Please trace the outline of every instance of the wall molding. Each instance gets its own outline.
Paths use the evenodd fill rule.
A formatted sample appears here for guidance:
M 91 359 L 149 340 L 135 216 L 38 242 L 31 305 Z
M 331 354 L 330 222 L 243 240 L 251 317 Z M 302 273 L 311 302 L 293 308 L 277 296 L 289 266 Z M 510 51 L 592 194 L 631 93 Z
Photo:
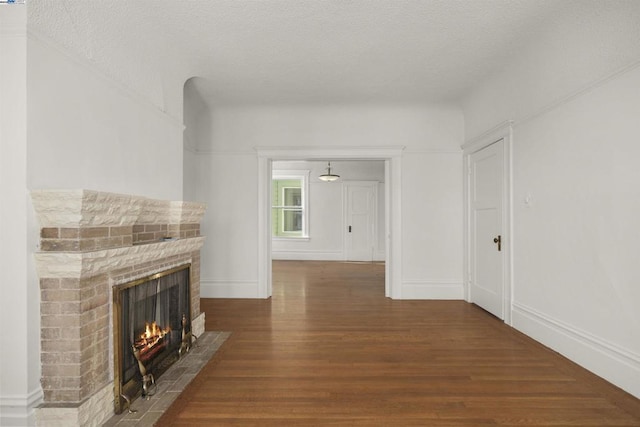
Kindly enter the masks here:
M 331 159 L 342 160 L 369 160 L 373 159 L 386 160 L 395 157 L 401 157 L 405 147 L 403 146 L 378 146 L 362 147 L 358 146 L 344 147 L 311 147 L 290 146 L 286 147 L 254 147 L 259 157 L 275 160 L 314 160 L 318 159 L 323 160 Z
M 517 120 L 512 123 L 514 127 L 524 124 L 548 113 L 564 105 L 569 103 L 578 98 L 604 85 L 620 76 L 637 68 L 640 67 L 640 61 L 635 61 L 631 63 L 605 75 L 562 97 Z
M 463 151 L 461 148 L 427 148 L 423 149 L 413 148 L 408 148 L 403 152 L 413 154 L 451 154 L 462 155 Z
M 569 103 L 578 98 L 604 85 L 620 76 L 632 71 L 640 67 L 640 61 L 635 61 L 631 63 L 605 75 L 562 97 L 545 105 L 529 114 L 517 119 L 513 118 L 509 120 L 502 122 L 482 133 L 466 140 L 462 147 L 465 149 L 474 143 L 481 140 L 485 140 L 492 134 L 499 131 L 503 128 L 510 125 L 514 128 L 524 124 L 548 113 L 564 105 Z
M 480 134 L 465 141 L 462 146 L 462 150 L 465 154 L 477 151 L 509 135 L 510 133 L 510 129 L 514 123 L 512 120 L 506 120 Z
M 513 327 L 561 354 L 640 399 L 640 355 L 609 342 L 535 309 L 519 303 L 513 303 Z
M 193 152 L 198 155 L 209 156 L 249 156 L 256 157 L 256 153 L 255 150 L 251 150 L 241 151 L 243 150 L 232 151 L 212 150 L 206 149 L 202 150 L 194 147 Z
M 200 279 L 200 294 L 201 298 L 245 298 L 249 299 L 262 298 L 260 295 L 257 281 L 226 280 Z
M 34 425 L 35 419 L 35 408 L 42 402 L 43 396 L 43 389 L 39 386 L 28 394 L 20 395 L 0 395 L 0 425 L 15 426 L 27 426 Z
M 403 280 L 402 285 L 402 299 L 405 300 L 415 299 L 426 300 L 464 300 L 464 285 L 462 281 L 452 280 Z

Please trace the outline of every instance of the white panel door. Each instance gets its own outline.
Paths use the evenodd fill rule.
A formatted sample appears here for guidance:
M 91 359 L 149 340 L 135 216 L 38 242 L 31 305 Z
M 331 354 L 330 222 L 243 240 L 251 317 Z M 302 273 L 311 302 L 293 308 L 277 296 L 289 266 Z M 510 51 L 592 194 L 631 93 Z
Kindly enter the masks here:
M 503 209 L 503 163 L 504 141 L 500 140 L 470 156 L 470 250 L 470 300 L 499 318 L 504 320 L 504 290 L 503 267 L 504 258 L 502 249 L 503 221 L 502 215 Z
M 375 248 L 376 236 L 376 231 L 375 227 L 376 219 L 377 195 L 377 182 L 344 183 L 345 195 L 345 259 L 349 261 L 372 261 Z

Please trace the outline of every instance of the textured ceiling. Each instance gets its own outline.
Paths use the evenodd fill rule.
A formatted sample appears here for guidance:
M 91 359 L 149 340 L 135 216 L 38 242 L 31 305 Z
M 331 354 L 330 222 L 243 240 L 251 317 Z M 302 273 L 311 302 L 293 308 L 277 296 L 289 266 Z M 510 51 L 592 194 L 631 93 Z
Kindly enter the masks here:
M 515 54 L 543 31 L 549 22 L 579 4 L 576 0 L 199 0 L 186 1 L 166 0 L 30 0 L 28 4 L 29 30 L 86 58 L 107 73 L 157 103 L 168 86 L 181 84 L 193 76 L 195 86 L 209 105 L 308 103 L 412 103 L 455 102 L 472 87 L 503 66 Z

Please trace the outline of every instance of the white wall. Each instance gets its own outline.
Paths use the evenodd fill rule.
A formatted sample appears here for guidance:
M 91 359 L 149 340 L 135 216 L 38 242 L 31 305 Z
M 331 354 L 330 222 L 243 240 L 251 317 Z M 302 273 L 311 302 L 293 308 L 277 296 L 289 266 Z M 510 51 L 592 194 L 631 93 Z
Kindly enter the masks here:
M 403 227 L 403 293 L 422 298 L 439 299 L 463 299 L 462 276 L 462 242 L 463 238 L 462 225 L 462 153 L 445 151 L 433 153 L 423 152 L 412 152 L 408 150 L 403 159 L 402 223 Z
M 557 15 L 539 28 L 538 35 L 525 48 L 513 53 L 513 59 L 508 65 L 498 70 L 485 81 L 474 86 L 472 91 L 462 102 L 465 113 L 465 133 L 467 141 L 505 120 L 524 120 L 554 106 L 597 82 L 634 64 L 640 56 L 640 26 L 637 21 L 640 14 L 640 2 L 633 0 L 623 0 L 614 2 L 595 0 L 584 0 L 579 9 L 566 10 L 566 15 Z
M 0 425 L 14 426 L 33 425 L 34 421 L 33 407 L 41 400 L 39 352 L 39 297 L 38 284 L 30 270 L 32 266 L 29 246 L 33 241 L 28 225 L 28 219 L 32 214 L 27 189 L 27 89 L 26 70 L 27 64 L 26 9 L 24 5 L 0 5 L 0 191 L 2 198 L 0 205 L 0 231 L 4 242 L 0 249 L 0 270 L 2 274 L 0 286 L 0 341 L 5 344 L 0 346 Z
M 3 273 L 0 304 L 2 342 L 11 344 L 2 346 L 0 369 L 0 425 L 34 425 L 33 410 L 41 398 L 40 377 L 40 362 L 39 285 L 33 262 L 33 254 L 37 249 L 39 229 L 30 201 L 29 190 L 48 188 L 92 189 L 173 200 L 182 200 L 183 152 L 181 118 L 171 117 L 127 88 L 105 76 L 85 58 L 75 57 L 33 33 L 27 34 L 25 5 L 0 5 L 1 79 L 2 131 L 0 181 L 3 197 L 0 222 L 7 245 L 3 245 L 1 260 Z
M 377 218 L 375 260 L 384 260 L 385 253 L 384 240 L 385 227 L 384 208 L 384 161 L 331 161 L 332 172 L 341 175 L 340 181 L 329 183 L 323 182 L 318 179 L 319 174 L 326 173 L 327 162 L 309 161 L 279 161 L 273 163 L 273 170 L 310 170 L 309 189 L 309 213 L 310 223 L 308 239 L 274 239 L 272 246 L 272 259 L 319 260 L 345 260 L 343 237 L 343 183 L 351 181 L 373 181 L 378 182 L 378 202 L 376 210 Z
M 145 196 L 159 199 L 182 200 L 183 161 L 182 119 L 169 116 L 124 87 L 103 75 L 84 59 L 70 56 L 55 46 L 35 36 L 28 38 L 28 135 L 29 187 L 33 189 L 58 188 L 81 188 Z
M 213 297 L 236 296 L 256 297 L 257 293 L 258 266 L 257 227 L 258 216 L 257 159 L 254 147 L 374 147 L 407 146 L 402 162 L 402 252 L 409 255 L 402 264 L 402 298 L 462 298 L 462 214 L 461 145 L 463 130 L 462 116 L 458 109 L 445 106 L 424 107 L 398 106 L 375 107 L 363 106 L 290 106 L 214 109 L 209 122 L 200 125 L 198 174 L 200 186 L 196 197 L 211 206 L 204 218 L 203 230 L 211 237 L 203 247 L 202 278 L 203 295 Z
M 554 30 L 555 42 L 550 44 L 544 38 L 515 60 L 513 65 L 478 88 L 465 102 L 465 120 L 469 123 L 467 135 L 477 135 L 503 121 L 513 119 L 513 218 L 514 240 L 513 326 L 638 397 L 640 393 L 640 312 L 638 308 L 640 275 L 637 268 L 640 221 L 640 170 L 636 164 L 640 154 L 640 48 L 639 3 L 620 2 L 604 11 L 587 2 L 576 20 Z M 586 63 L 590 64 L 586 70 L 578 69 Z
M 256 297 L 257 293 L 258 272 L 257 265 L 258 255 L 257 238 L 258 234 L 257 201 L 258 187 L 257 160 L 254 153 L 230 153 L 228 154 L 199 154 L 197 171 L 199 185 L 196 192 L 197 200 L 206 203 L 208 207 L 201 223 L 201 234 L 207 237 L 201 252 L 201 297 Z
M 533 120 L 517 125 L 514 135 L 514 201 L 515 277 L 514 324 L 636 395 L 640 397 L 640 286 L 640 273 L 637 267 L 640 232 L 640 172 L 638 168 L 640 124 L 640 67 Z M 568 334 L 573 340 L 555 341 L 558 334 Z M 533 203 L 528 207 L 523 201 L 528 195 Z
M 198 124 L 201 120 L 203 114 L 209 117 L 209 111 L 207 106 L 202 99 L 193 85 L 193 78 L 184 83 L 183 110 L 184 129 L 183 134 L 183 200 L 196 201 L 196 191 L 198 179 L 197 168 L 197 154 Z

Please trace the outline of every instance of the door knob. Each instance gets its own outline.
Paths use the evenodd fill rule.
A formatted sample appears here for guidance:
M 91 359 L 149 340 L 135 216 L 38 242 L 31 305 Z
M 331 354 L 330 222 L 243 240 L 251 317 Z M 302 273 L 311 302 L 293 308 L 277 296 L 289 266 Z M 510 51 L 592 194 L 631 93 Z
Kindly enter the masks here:
M 501 235 L 499 235 L 493 239 L 493 242 L 498 244 L 498 251 L 501 251 Z

